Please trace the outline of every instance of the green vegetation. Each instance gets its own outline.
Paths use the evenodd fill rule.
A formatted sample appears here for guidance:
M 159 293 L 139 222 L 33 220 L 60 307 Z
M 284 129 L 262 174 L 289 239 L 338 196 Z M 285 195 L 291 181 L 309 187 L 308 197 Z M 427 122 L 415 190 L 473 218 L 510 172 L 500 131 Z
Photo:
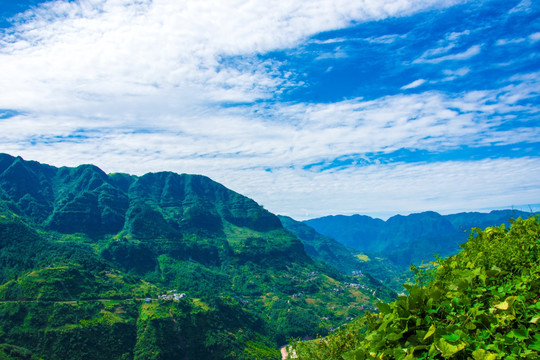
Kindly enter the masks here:
M 387 258 L 395 265 L 408 269 L 410 263 L 418 265 L 423 261 L 432 259 L 434 254 L 438 254 L 443 257 L 455 254 L 459 249 L 459 244 L 465 242 L 471 229 L 475 227 L 484 228 L 490 226 L 497 226 L 503 223 L 508 225 L 508 219 L 520 217 L 525 218 L 531 214 L 515 210 L 500 210 L 487 213 L 461 213 L 450 215 L 442 215 L 431 211 L 408 215 L 409 216 L 396 215 L 384 221 L 366 216 L 355 215 L 351 216 L 331 216 L 308 220 L 304 222 L 320 233 L 330 237 L 345 245 L 371 257 L 375 256 Z
M 360 270 L 362 266 L 348 248 L 330 237 L 322 235 L 309 226 L 301 222 L 295 220 L 289 217 L 279 216 L 281 222 L 286 229 L 296 236 L 302 241 L 305 250 L 308 255 L 315 259 L 330 265 L 345 274 L 350 274 L 354 271 Z
M 36 357 L 28 350 L 20 347 L 7 344 L 0 344 L 0 359 L 7 360 L 40 360 Z
M 293 337 L 323 334 L 374 307 L 377 301 L 392 299 L 393 293 L 367 274 L 347 276 L 324 263 L 315 261 L 307 255 L 301 240 L 283 228 L 279 219 L 251 200 L 224 187 L 203 176 L 160 172 L 139 177 L 122 174 L 107 175 L 93 165 L 57 168 L 0 154 L 0 344 L 5 343 L 3 352 L 54 360 L 71 359 L 280 359 L 279 347 Z
M 445 260 L 439 259 L 434 270 L 422 270 L 413 266 L 416 275 L 416 284 L 407 287 L 408 295 L 399 297 L 395 302 L 378 304 L 379 313 L 365 315 L 323 339 L 307 342 L 296 341 L 292 346 L 299 359 L 343 359 L 347 360 L 366 359 L 463 359 L 484 360 L 507 359 L 538 359 L 540 351 L 540 337 L 538 329 L 540 318 L 540 304 L 538 296 L 540 292 L 540 222 L 537 216 L 525 220 L 517 219 L 508 231 L 505 226 L 474 230 L 460 253 Z

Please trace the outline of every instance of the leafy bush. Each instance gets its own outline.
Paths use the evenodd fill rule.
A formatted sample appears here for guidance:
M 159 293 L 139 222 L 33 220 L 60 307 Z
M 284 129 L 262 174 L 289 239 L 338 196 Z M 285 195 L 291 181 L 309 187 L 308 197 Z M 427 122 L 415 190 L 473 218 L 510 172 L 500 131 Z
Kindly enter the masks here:
M 532 217 L 526 220 L 517 219 L 508 231 L 505 226 L 475 229 L 460 253 L 445 260 L 440 260 L 435 270 L 418 271 L 418 283 L 407 288 L 410 295 L 401 297 L 389 304 L 379 303 L 379 314 L 368 314 L 351 325 L 336 332 L 325 339 L 309 342 L 294 342 L 293 347 L 300 359 L 341 359 L 350 360 L 377 359 L 468 359 L 481 360 L 510 359 L 538 359 L 540 350 L 540 336 L 537 331 L 540 318 L 540 304 L 538 295 L 540 291 L 540 223 L 538 217 Z M 424 287 L 421 280 L 432 278 Z

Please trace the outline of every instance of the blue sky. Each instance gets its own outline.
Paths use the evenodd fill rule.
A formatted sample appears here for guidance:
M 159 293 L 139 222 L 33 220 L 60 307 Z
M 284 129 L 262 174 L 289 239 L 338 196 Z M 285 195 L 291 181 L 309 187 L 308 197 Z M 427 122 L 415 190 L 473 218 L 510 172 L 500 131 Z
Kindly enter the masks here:
M 540 98 L 540 7 L 536 1 L 394 0 L 369 0 L 354 2 L 342 0 L 280 1 L 233 0 L 229 1 L 95 0 L 41 2 L 0 0 L 0 84 L 5 91 L 0 100 L 0 151 L 55 165 L 96 164 L 106 171 L 138 174 L 163 170 L 206 175 L 240 193 L 251 197 L 273 212 L 302 219 L 334 214 L 366 214 L 380 217 L 429 210 L 445 213 L 513 207 L 537 211 L 540 200 Z

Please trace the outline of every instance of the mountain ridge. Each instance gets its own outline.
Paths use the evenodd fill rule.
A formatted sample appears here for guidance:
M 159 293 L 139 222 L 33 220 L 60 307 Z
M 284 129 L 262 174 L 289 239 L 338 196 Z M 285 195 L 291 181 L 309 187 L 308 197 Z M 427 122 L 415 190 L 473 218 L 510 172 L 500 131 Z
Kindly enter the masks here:
M 442 257 L 455 254 L 459 249 L 459 245 L 466 241 L 472 228 L 483 228 L 503 224 L 509 225 L 509 219 L 521 217 L 526 218 L 533 214 L 511 209 L 507 210 L 494 210 L 488 213 L 472 212 L 465 212 L 447 215 L 442 215 L 433 211 L 393 216 L 385 221 L 364 215 L 354 215 L 350 216 L 336 215 L 302 221 L 321 234 L 328 236 L 349 247 L 364 253 L 382 254 L 400 266 L 407 267 L 411 264 L 417 264 L 434 258 L 435 253 Z

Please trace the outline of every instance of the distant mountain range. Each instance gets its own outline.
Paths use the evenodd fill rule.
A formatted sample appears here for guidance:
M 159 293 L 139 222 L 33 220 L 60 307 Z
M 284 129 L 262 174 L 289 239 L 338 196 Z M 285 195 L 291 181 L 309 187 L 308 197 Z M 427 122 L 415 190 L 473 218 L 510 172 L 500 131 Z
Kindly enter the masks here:
M 425 261 L 433 260 L 435 253 L 443 257 L 456 253 L 459 249 L 459 245 L 466 241 L 474 227 L 482 228 L 504 224 L 509 225 L 509 219 L 526 218 L 534 214 L 510 209 L 508 210 L 496 210 L 489 213 L 467 212 L 449 215 L 441 215 L 432 211 L 413 214 L 407 216 L 397 215 L 390 218 L 386 221 L 363 215 L 344 216 L 340 215 L 324 217 L 303 221 L 319 233 L 332 238 L 344 245 L 359 252 L 381 254 L 388 258 L 398 265 L 407 266 Z

